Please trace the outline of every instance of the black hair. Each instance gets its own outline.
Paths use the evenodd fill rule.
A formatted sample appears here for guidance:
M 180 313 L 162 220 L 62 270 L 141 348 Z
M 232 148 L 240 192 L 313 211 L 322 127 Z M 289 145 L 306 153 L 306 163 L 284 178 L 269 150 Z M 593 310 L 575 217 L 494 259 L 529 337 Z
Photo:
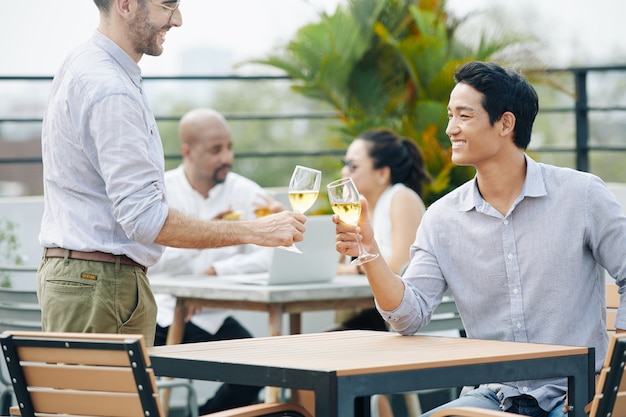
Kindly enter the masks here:
M 102 12 L 108 12 L 109 9 L 111 5 L 111 0 L 93 0 L 98 9 Z
M 516 118 L 514 134 L 514 142 L 519 148 L 526 149 L 530 141 L 533 124 L 539 109 L 538 97 L 536 92 L 528 80 L 521 74 L 515 71 L 490 62 L 473 61 L 463 65 L 457 69 L 454 76 L 457 83 L 464 83 L 475 89 L 483 95 L 482 105 L 487 112 L 492 126 L 506 112 L 511 112 Z

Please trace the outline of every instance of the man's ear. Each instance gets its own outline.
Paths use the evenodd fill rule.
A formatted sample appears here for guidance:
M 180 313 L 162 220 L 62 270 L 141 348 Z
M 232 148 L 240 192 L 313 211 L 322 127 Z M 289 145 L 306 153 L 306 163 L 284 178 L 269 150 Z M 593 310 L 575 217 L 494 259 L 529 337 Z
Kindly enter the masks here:
M 515 115 L 511 112 L 506 111 L 508 112 L 504 112 L 500 119 L 501 129 L 501 135 L 505 136 L 506 135 L 514 133 L 516 119 Z
M 185 157 L 189 155 L 191 149 L 188 143 L 182 143 L 181 148 L 181 155 Z
M 118 14 L 126 18 L 132 13 L 137 6 L 135 0 L 113 0 L 113 10 Z

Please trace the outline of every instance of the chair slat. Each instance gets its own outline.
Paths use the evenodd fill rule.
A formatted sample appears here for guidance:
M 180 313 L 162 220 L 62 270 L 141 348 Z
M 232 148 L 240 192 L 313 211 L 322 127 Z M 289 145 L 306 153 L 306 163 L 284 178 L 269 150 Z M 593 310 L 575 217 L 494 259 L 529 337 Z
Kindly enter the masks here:
M 35 408 L 39 412 L 51 414 L 66 414 L 80 416 L 117 417 L 135 417 L 144 415 L 140 400 L 137 394 L 113 393 L 89 393 L 67 390 L 45 391 L 35 391 L 31 390 L 30 393 L 33 404 Z
M 73 364 L 90 365 L 105 365 L 124 366 L 128 367 L 130 363 L 127 353 L 124 351 L 111 351 L 103 350 L 98 352 L 98 355 L 94 355 L 94 351 L 85 349 L 77 349 L 41 347 L 19 347 L 18 352 L 22 361 L 32 362 L 36 361 L 40 362 Z
M 618 308 L 620 303 L 620 296 L 618 292 L 618 287 L 616 284 L 608 283 L 606 286 L 606 302 L 607 308 Z
M 605 287 L 606 293 L 606 328 L 609 333 L 614 333 L 616 329 L 615 325 L 615 321 L 620 301 L 620 296 L 618 292 L 618 285 L 611 283 L 607 283 Z
M 138 338 L 138 335 L 126 334 L 114 334 L 92 333 L 80 333 L 80 340 L 109 341 L 115 341 L 119 342 L 126 341 L 136 341 L 140 344 L 143 355 L 143 359 L 147 367 L 151 366 L 150 358 L 147 352 L 147 348 L 143 337 Z M 72 333 L 54 332 L 44 332 L 22 331 L 17 331 L 9 331 L 15 337 L 36 337 L 44 339 L 61 339 L 68 338 L 68 335 L 72 335 Z
M 620 390 L 620 391 L 617 396 L 614 407 L 613 406 L 612 416 L 618 417 L 619 416 L 626 416 L 626 392 L 624 392 Z
M 136 393 L 137 389 L 132 371 L 129 367 L 123 368 L 109 367 L 79 366 L 38 364 L 32 365 L 26 364 L 22 364 L 22 368 L 28 385 L 32 387 L 49 387 L 57 389 L 64 389 Z
M 606 315 L 606 330 L 609 332 L 615 332 L 616 328 L 615 325 L 615 321 L 617 313 L 617 311 L 613 311 L 607 310 Z
M 610 365 L 613 358 L 614 352 L 616 345 L 616 338 L 620 335 L 616 333 L 612 333 L 614 334 L 610 334 L 610 339 L 609 344 L 607 349 L 607 353 L 604 359 L 603 365 L 603 369 L 610 369 Z

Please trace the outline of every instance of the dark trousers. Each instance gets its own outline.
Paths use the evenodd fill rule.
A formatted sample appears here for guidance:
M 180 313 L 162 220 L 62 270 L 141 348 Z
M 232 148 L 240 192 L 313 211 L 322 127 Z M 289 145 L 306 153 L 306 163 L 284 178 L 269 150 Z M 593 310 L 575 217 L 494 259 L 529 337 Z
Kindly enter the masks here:
M 224 410 L 257 403 L 258 401 L 259 392 L 263 387 L 232 384 L 222 384 L 213 397 L 208 399 L 207 402 L 199 407 L 199 414 L 202 415 Z M 190 322 L 186 323 L 184 331 L 182 343 L 189 343 L 248 338 L 252 337 L 248 330 L 232 317 L 228 317 L 218 331 L 214 334 L 209 333 Z M 165 345 L 169 327 L 164 328 L 157 325 L 155 337 L 155 346 Z

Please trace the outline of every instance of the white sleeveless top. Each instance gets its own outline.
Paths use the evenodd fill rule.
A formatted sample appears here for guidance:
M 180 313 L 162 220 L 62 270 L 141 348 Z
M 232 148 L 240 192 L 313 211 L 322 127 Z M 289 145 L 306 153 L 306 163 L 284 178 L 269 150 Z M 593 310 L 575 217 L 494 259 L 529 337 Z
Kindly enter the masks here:
M 383 258 L 387 259 L 391 256 L 393 249 L 392 244 L 391 221 L 391 217 L 390 212 L 392 199 L 395 194 L 400 190 L 408 187 L 401 183 L 396 183 L 396 184 L 389 186 L 380 196 L 376 204 L 372 221 L 373 228 L 375 237 L 379 247 L 380 252 Z

